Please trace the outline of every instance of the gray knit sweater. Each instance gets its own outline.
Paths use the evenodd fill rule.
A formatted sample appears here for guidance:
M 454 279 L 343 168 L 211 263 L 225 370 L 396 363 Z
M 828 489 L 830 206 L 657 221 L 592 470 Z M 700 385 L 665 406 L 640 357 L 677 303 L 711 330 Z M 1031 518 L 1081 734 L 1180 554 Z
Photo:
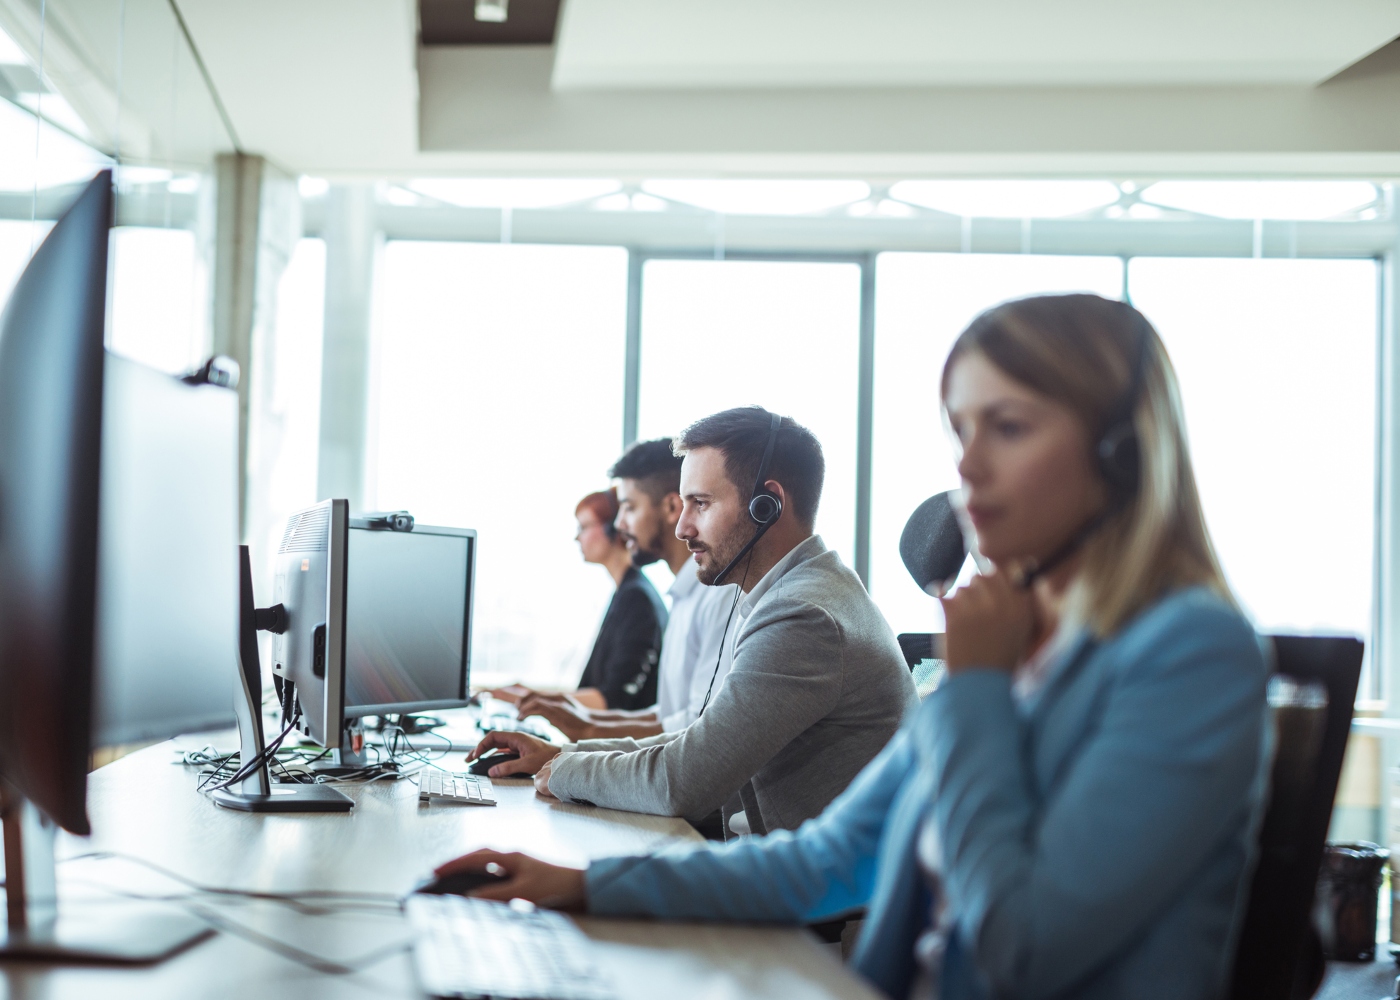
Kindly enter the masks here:
M 700 718 L 684 730 L 648 738 L 585 741 L 567 748 L 552 764 L 549 790 L 563 800 L 699 820 L 739 796 L 753 833 L 794 828 L 821 811 L 883 747 L 918 700 L 909 670 L 890 628 L 858 578 L 816 535 L 796 546 L 741 602 L 732 669 Z

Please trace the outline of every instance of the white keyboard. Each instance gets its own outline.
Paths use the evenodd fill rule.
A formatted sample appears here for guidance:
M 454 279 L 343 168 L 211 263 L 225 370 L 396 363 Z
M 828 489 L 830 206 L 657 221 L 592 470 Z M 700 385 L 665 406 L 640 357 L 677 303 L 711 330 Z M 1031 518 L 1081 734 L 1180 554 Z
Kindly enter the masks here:
M 426 769 L 418 773 L 420 801 L 430 802 L 434 800 L 474 805 L 492 806 L 496 805 L 494 790 L 489 780 L 466 774 L 456 774 L 434 769 Z
M 616 994 L 601 977 L 590 957 L 588 939 L 562 914 L 536 909 L 521 899 L 508 904 L 451 895 L 412 895 L 406 901 L 407 914 L 413 929 L 415 962 L 422 987 L 434 998 L 513 998 L 517 1000 L 615 1000 Z

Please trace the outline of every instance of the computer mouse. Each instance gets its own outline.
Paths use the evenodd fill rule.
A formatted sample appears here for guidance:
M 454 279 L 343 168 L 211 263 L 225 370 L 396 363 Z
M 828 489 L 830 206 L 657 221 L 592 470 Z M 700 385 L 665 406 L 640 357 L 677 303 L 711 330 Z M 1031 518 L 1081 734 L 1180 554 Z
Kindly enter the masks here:
M 507 877 L 504 873 L 498 874 L 487 872 L 462 871 L 428 878 L 414 887 L 413 892 L 424 894 L 445 894 L 466 895 L 477 888 L 497 882 Z
M 489 769 L 496 765 L 520 759 L 520 754 L 510 751 L 498 751 L 498 752 L 480 757 L 471 763 L 468 768 L 468 772 L 473 775 L 487 776 Z

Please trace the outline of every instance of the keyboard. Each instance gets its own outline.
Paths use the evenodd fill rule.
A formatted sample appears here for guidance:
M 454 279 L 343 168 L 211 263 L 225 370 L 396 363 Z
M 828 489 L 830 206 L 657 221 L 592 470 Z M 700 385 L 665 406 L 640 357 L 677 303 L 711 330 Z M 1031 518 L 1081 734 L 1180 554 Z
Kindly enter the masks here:
M 421 985 L 430 996 L 445 998 L 513 998 L 517 1000 L 616 1000 L 616 995 L 599 973 L 590 957 L 588 940 L 564 915 L 536 908 L 520 899 L 509 905 L 459 896 L 414 894 L 406 900 L 407 915 L 413 929 L 415 963 Z
M 494 790 L 489 780 L 466 774 L 458 774 L 432 769 L 426 769 L 418 773 L 419 800 L 429 802 L 436 800 L 473 805 L 496 806 Z

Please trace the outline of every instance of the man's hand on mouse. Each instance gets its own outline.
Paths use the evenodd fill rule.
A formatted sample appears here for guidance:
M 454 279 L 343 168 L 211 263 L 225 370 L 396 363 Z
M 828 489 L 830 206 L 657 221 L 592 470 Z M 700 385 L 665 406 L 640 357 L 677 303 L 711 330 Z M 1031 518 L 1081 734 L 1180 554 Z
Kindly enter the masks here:
M 492 766 L 488 772 L 490 777 L 502 778 L 535 774 L 561 751 L 559 747 L 524 733 L 503 731 L 489 732 L 467 756 L 468 761 L 474 760 L 493 751 L 502 749 L 512 751 L 520 755 L 519 759 Z
M 503 853 L 485 849 L 472 852 L 439 866 L 434 873 L 440 877 L 462 871 L 486 871 L 488 865 L 497 865 L 508 876 L 496 884 L 486 885 L 472 891 L 470 896 L 505 902 L 515 898 L 522 898 L 543 906 L 559 909 L 582 909 L 586 900 L 584 871 L 549 864 L 520 853 Z

